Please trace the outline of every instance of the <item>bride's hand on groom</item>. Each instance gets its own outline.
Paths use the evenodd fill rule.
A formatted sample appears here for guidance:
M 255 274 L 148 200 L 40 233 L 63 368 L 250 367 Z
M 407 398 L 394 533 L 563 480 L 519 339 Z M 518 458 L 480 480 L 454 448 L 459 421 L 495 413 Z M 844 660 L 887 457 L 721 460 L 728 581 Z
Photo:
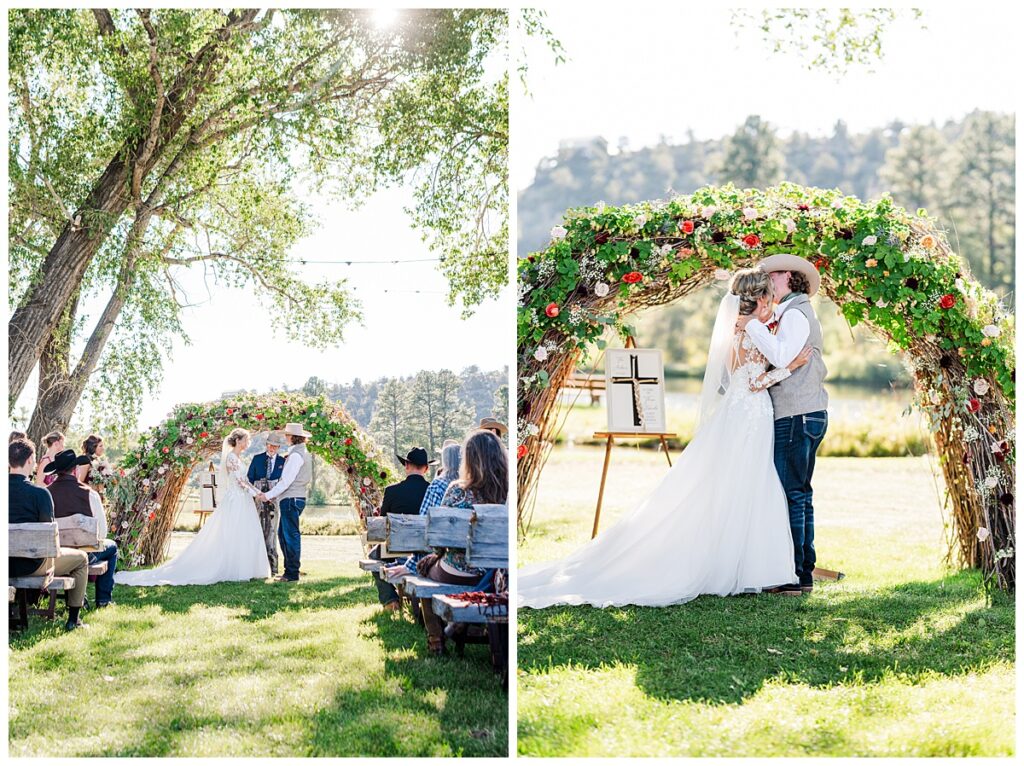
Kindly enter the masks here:
M 744 330 L 749 322 L 757 317 L 753 314 L 749 314 L 747 315 L 743 315 L 738 318 L 735 326 L 736 332 L 740 332 Z
M 806 364 L 813 354 L 813 346 L 807 345 L 793 360 L 788 366 L 789 371 L 792 372 Z

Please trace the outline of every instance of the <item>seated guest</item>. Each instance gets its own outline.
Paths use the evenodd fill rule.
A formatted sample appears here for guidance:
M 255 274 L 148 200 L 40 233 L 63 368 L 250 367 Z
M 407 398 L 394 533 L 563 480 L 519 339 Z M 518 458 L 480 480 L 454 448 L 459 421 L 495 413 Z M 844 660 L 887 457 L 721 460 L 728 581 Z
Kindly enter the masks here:
M 471 508 L 479 504 L 503 504 L 507 502 L 509 476 L 507 452 L 499 437 L 491 431 L 477 430 L 470 435 L 465 442 L 458 479 L 450 484 L 440 504 L 447 507 Z M 464 550 L 447 549 L 424 557 L 418 563 L 418 571 L 427 578 L 443 583 L 463 585 L 472 588 L 480 583 L 486 571 L 468 566 Z M 433 613 L 429 600 L 424 599 L 422 603 L 425 623 L 428 635 L 428 649 L 434 653 L 444 652 L 444 642 L 440 621 Z
M 76 472 L 78 467 L 91 464 L 87 456 L 76 456 L 73 450 L 68 449 L 56 454 L 45 471 L 55 474 L 55 480 L 49 485 L 48 490 L 52 498 L 55 519 L 78 515 L 91 516 L 97 519 L 98 546 L 101 550 L 88 554 L 88 564 L 107 562 L 107 571 L 96 578 L 96 608 L 102 608 L 113 604 L 112 597 L 118 550 L 115 541 L 106 538 L 107 524 L 105 512 L 98 493 L 79 480 Z
M 43 440 L 46 446 L 46 452 L 39 458 L 36 470 L 36 484 L 42 486 L 48 486 L 56 478 L 54 473 L 45 474 L 45 468 L 57 453 L 65 450 L 65 437 L 60 431 L 53 431 L 45 436 Z
M 45 489 L 32 485 L 30 481 L 35 465 L 35 445 L 27 439 L 9 443 L 9 524 L 54 522 L 53 502 L 50 494 Z M 65 627 L 69 630 L 87 626 L 80 620 L 80 611 L 83 604 L 88 580 L 88 559 L 85 553 L 76 549 L 60 547 L 56 558 L 45 559 L 14 557 L 9 557 L 9 575 L 13 577 L 42 575 L 52 568 L 55 576 L 71 576 L 75 586 L 67 593 L 68 619 Z
M 426 450 L 416 447 L 409 451 L 407 457 L 396 456 L 405 469 L 406 479 L 385 489 L 381 507 L 378 515 L 385 516 L 390 513 L 403 514 L 418 514 L 429 484 L 425 476 L 431 466 L 438 462 L 429 460 Z M 399 599 L 396 589 L 377 573 L 375 579 L 380 602 L 386 610 L 393 611 L 398 609 Z M 381 560 L 379 545 L 369 554 L 370 558 Z M 397 559 L 382 559 L 392 563 Z
M 27 435 L 25 432 L 17 431 L 11 431 L 9 438 L 9 443 L 19 440 L 23 440 L 27 439 Z
M 499 437 L 499 439 L 504 438 L 508 431 L 508 429 L 506 425 L 495 419 L 490 417 L 485 417 L 480 422 L 478 428 L 482 430 L 490 431 Z
M 419 515 L 425 515 L 431 507 L 440 506 L 446 491 L 451 482 L 457 479 L 461 460 L 461 445 L 453 440 L 446 440 L 441 452 L 441 467 L 436 478 L 429 484 L 420 506 Z M 406 573 L 413 573 L 417 571 L 416 564 L 421 556 L 414 554 L 401 564 L 395 567 L 388 567 L 386 575 L 390 577 L 394 576 L 404 569 Z

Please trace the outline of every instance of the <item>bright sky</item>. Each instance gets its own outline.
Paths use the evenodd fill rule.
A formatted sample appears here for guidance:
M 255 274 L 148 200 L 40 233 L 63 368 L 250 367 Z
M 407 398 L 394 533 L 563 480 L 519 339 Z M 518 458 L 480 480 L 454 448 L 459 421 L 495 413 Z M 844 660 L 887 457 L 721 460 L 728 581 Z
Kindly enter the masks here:
M 895 23 L 884 41 L 885 58 L 873 75 L 857 68 L 839 82 L 827 74 L 808 71 L 795 56 L 770 53 L 756 29 L 731 27 L 729 10 L 706 4 L 632 4 L 561 4 L 548 10 L 548 26 L 563 43 L 570 60 L 558 66 L 539 42 L 529 45 L 531 98 L 517 100 L 513 120 L 513 185 L 521 190 L 531 183 L 538 160 L 556 153 L 560 140 L 603 135 L 614 148 L 620 136 L 628 137 L 631 150 L 656 143 L 662 134 L 682 143 L 690 127 L 699 139 L 719 138 L 734 131 L 748 114 L 760 114 L 785 135 L 794 130 L 828 135 L 837 119 L 844 119 L 853 131 L 884 125 L 896 117 L 910 123 L 956 119 L 976 108 L 1013 112 L 1021 72 L 1019 29 L 1019 12 L 1014 4 L 960 4 L 925 10 L 925 30 L 909 18 Z
M 514 313 L 509 290 L 480 307 L 470 320 L 462 321 L 459 309 L 446 306 L 447 283 L 433 262 L 401 265 L 306 265 L 307 281 L 347 276 L 362 302 L 365 319 L 363 327 L 353 326 L 340 346 L 322 352 L 288 341 L 280 327 L 274 334 L 275 317 L 250 292 L 203 285 L 200 269 L 182 283 L 189 287 L 189 300 L 201 305 L 184 310 L 182 320 L 193 344 L 174 343 L 173 360 L 165 365 L 162 385 L 146 403 L 139 421 L 141 429 L 160 423 L 176 403 L 215 399 L 225 391 L 302 385 L 312 374 L 336 383 L 412 374 L 420 370 L 448 368 L 457 371 L 472 364 L 484 369 L 499 369 L 508 363 L 514 335 Z M 411 201 L 411 193 L 400 189 L 380 193 L 354 213 L 341 203 L 316 202 L 322 228 L 295 248 L 292 257 L 313 260 L 376 260 L 434 258 L 402 211 Z M 33 375 L 18 403 L 28 409 L 34 400 L 36 380 Z M 504 331 L 504 343 L 496 342 Z

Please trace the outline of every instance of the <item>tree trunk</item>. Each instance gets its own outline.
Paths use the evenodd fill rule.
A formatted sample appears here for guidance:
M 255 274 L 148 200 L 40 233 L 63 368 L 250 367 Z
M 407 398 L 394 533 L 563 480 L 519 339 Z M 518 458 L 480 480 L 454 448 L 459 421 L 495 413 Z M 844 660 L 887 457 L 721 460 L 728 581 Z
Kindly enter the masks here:
M 179 72 L 167 94 L 156 136 L 143 135 L 119 150 L 72 219 L 80 217 L 80 226 L 68 221 L 43 263 L 38 281 L 30 288 L 9 322 L 9 412 L 14 405 L 65 308 L 78 289 L 89 265 L 115 224 L 131 203 L 130 184 L 133 170 L 140 172 L 140 183 L 145 180 L 193 112 L 202 92 L 221 75 L 221 69 L 215 65 L 220 57 L 220 48 L 229 38 L 233 29 L 251 23 L 259 9 L 229 12 L 227 23 L 215 32 L 212 38 Z M 140 167 L 134 168 L 135 158 L 143 158 Z
M 126 187 L 129 171 L 121 155 L 117 155 L 109 164 L 82 207 L 74 214 L 83 216 L 81 227 L 68 222 L 44 261 L 39 281 L 29 291 L 9 321 L 9 411 L 13 410 L 14 405 L 50 337 L 54 334 L 62 314 L 77 291 L 88 266 L 106 238 L 112 224 L 124 213 L 130 202 Z
M 71 396 L 70 385 L 70 354 L 71 332 L 77 307 L 77 294 L 60 318 L 54 330 L 46 340 L 41 358 L 36 404 L 27 430 L 29 438 L 37 445 L 41 445 L 44 436 L 53 430 L 66 431 L 75 403 L 67 404 Z

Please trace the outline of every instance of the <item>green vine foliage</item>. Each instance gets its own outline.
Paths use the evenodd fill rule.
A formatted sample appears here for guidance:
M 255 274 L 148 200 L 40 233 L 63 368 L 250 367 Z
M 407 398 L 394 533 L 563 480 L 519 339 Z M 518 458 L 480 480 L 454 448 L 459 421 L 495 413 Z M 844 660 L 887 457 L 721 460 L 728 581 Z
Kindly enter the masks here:
M 396 480 L 390 461 L 383 458 L 372 440 L 341 407 L 325 398 L 284 392 L 258 395 L 242 394 L 214 402 L 178 405 L 165 422 L 143 434 L 137 448 L 128 453 L 122 461 L 113 480 L 106 485 L 106 498 L 111 521 L 110 529 L 121 550 L 121 557 L 129 566 L 158 563 L 176 514 L 178 491 L 197 463 L 220 453 L 224 439 L 234 428 L 244 428 L 254 433 L 283 429 L 287 422 L 300 422 L 312 435 L 306 447 L 343 472 L 354 503 L 364 518 L 379 507 L 384 487 Z
M 977 283 L 924 209 L 913 214 L 895 205 L 887 195 L 868 203 L 840 192 L 785 183 L 765 190 L 710 186 L 669 200 L 614 207 L 601 203 L 568 211 L 547 248 L 519 261 L 518 380 L 520 528 L 550 441 L 551 413 L 558 399 L 551 391 L 569 371 L 566 365 L 591 343 L 603 350 L 609 328 L 624 336 L 632 333 L 626 322 L 633 311 L 670 302 L 709 282 L 729 279 L 732 272 L 776 253 L 792 253 L 813 262 L 822 277 L 822 291 L 837 304 L 851 325 L 864 322 L 889 340 L 892 351 L 903 352 L 914 370 L 919 404 L 930 416 L 933 432 L 945 427 L 945 440 L 983 430 L 993 452 L 973 444 L 977 459 L 968 460 L 962 441 L 954 459 L 970 465 L 974 487 L 962 489 L 975 494 L 968 506 L 991 508 L 1003 523 L 972 511 L 973 528 L 961 531 L 961 547 L 970 546 L 975 530 L 986 524 L 988 554 L 966 556 L 971 563 L 1013 556 L 1013 513 L 1012 430 L 1015 390 L 1014 316 L 993 294 Z M 1000 523 L 1004 531 L 993 541 Z

